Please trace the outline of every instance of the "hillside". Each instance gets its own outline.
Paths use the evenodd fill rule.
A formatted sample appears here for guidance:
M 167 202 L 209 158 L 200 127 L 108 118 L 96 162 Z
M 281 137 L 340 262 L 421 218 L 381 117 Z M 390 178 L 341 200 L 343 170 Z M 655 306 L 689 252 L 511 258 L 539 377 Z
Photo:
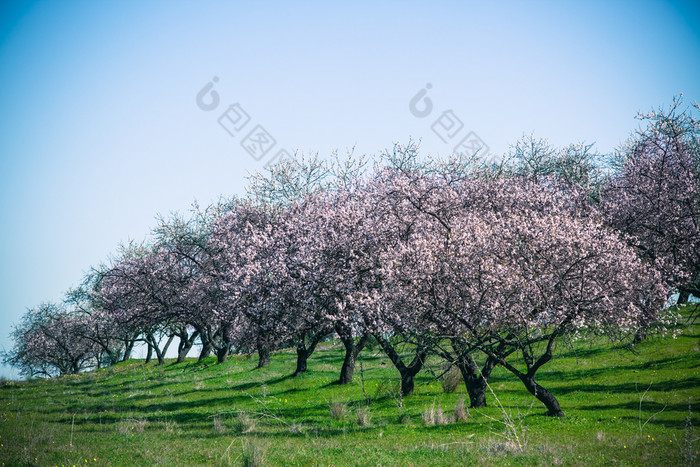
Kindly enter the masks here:
M 538 373 L 538 381 L 556 395 L 568 417 L 560 420 L 544 416 L 545 410 L 506 370 L 496 367 L 490 385 L 503 407 L 489 394 L 487 408 L 466 410 L 466 421 L 454 421 L 454 410 L 466 396 L 463 384 L 454 393 L 446 393 L 431 371 L 439 373 L 440 363 L 434 360 L 417 377 L 415 394 L 402 399 L 398 394 L 398 373 L 378 349 L 366 349 L 359 357 L 353 384 L 341 387 L 333 384 L 342 363 L 342 344 L 330 341 L 323 344 L 310 359 L 307 374 L 291 379 L 296 357 L 292 349 L 275 353 L 268 368 L 255 370 L 256 358 L 238 355 L 218 366 L 213 359 L 160 366 L 133 361 L 76 376 L 6 383 L 0 386 L 0 461 L 5 465 L 236 465 L 262 458 L 263 465 L 464 465 L 471 463 L 510 465 L 698 465 L 698 429 L 686 429 L 690 397 L 693 427 L 700 425 L 700 325 L 683 325 L 677 338 L 655 338 L 643 343 L 632 352 L 601 342 L 582 341 L 558 347 L 555 359 Z

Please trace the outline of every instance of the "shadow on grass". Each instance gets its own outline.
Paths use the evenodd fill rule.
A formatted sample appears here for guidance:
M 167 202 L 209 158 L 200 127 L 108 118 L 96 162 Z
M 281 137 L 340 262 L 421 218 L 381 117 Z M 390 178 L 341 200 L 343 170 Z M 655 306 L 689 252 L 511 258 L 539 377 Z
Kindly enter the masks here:
M 688 411 L 688 406 L 686 402 L 672 403 L 660 403 L 660 402 L 644 400 L 641 405 L 641 413 L 647 416 L 659 412 L 663 413 L 676 412 L 683 414 L 679 419 L 679 426 L 685 426 L 685 415 Z M 628 410 L 640 413 L 640 404 L 638 399 L 635 401 L 624 402 L 611 404 L 579 405 L 575 410 L 590 411 L 594 411 L 598 412 L 608 410 Z
M 574 392 L 597 393 L 605 394 L 606 393 L 618 394 L 623 393 L 637 393 L 641 394 L 650 385 L 637 382 L 627 382 L 629 383 L 611 384 L 588 383 L 575 385 L 561 386 L 550 388 L 555 395 L 566 394 Z M 668 392 L 684 389 L 695 389 L 700 387 L 700 377 L 689 377 L 684 379 L 667 381 L 661 381 L 652 383 L 650 391 L 659 392 L 659 391 Z
M 590 368 L 574 370 L 570 369 L 560 370 L 548 369 L 545 367 L 537 373 L 536 379 L 542 383 L 552 382 L 557 383 L 564 381 L 588 380 L 597 378 L 601 376 L 617 374 L 623 371 L 638 371 L 654 369 L 670 366 L 674 366 L 674 369 L 681 369 L 679 363 L 688 362 L 688 368 L 693 368 L 697 366 L 697 361 L 693 361 L 692 355 L 681 355 L 680 356 L 670 357 L 627 365 L 617 365 L 604 368 Z M 513 380 L 508 373 L 504 376 L 494 374 L 489 381 L 495 382 Z M 584 386 L 591 386 L 588 383 Z

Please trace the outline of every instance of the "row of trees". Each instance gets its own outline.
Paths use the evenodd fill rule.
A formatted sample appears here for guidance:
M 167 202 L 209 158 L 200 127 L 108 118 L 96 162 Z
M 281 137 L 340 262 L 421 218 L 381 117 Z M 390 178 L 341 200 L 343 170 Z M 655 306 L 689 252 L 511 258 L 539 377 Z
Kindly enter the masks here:
M 128 359 L 135 342 L 145 341 L 160 363 L 174 338 L 178 338 L 178 362 L 182 362 L 197 341 L 202 345 L 200 360 L 214 352 L 221 363 L 232 352 L 258 353 L 258 368 L 268 364 L 272 350 L 293 345 L 297 351 L 296 376 L 306 371 L 307 363 L 319 341 L 334 335 L 346 348 L 338 383 L 350 383 L 357 356 L 371 339 L 376 342 L 400 373 L 402 395 L 412 394 L 415 377 L 431 354 L 460 368 L 473 407 L 486 405 L 486 383 L 495 365 L 506 367 L 553 415 L 564 416 L 555 396 L 535 381 L 538 370 L 552 359 L 557 342 L 591 334 L 638 341 L 654 330 L 668 330 L 674 315 L 661 312 L 671 290 L 679 290 L 681 301 L 697 291 L 700 277 L 699 225 L 700 124 L 678 99 L 670 109 L 641 116 L 648 123 L 609 161 L 582 144 L 556 149 L 532 137 L 525 137 L 497 164 L 478 157 L 420 158 L 416 144 L 397 145 L 369 168 L 363 158 L 302 158 L 251 177 L 248 198 L 224 199 L 204 209 L 195 206 L 189 218 L 176 215 L 160 219 L 149 244 L 126 244 L 109 263 L 92 269 L 81 286 L 69 292 L 63 304 L 45 304 L 28 312 L 13 332 L 15 347 L 4 358 L 28 374 L 63 374 Z

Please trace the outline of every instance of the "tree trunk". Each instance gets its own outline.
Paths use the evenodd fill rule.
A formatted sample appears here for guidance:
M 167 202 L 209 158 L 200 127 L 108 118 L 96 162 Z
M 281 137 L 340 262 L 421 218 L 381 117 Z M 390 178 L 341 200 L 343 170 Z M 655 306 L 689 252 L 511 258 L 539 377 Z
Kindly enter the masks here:
M 356 359 L 368 341 L 370 336 L 368 333 L 362 335 L 357 343 L 350 333 L 343 335 L 339 334 L 340 338 L 346 350 L 345 355 L 338 382 L 341 385 L 348 384 L 352 382 Z
M 458 360 L 457 365 L 463 377 L 466 389 L 470 398 L 470 407 L 473 408 L 486 407 L 486 396 L 487 380 L 483 378 L 473 358 L 471 355 L 466 357 L 462 357 Z
M 315 333 L 310 331 L 303 333 L 297 344 L 297 362 L 296 369 L 292 376 L 296 377 L 307 371 L 307 361 L 315 350 L 318 344 L 324 337 L 328 335 L 330 331 L 326 328 Z M 307 343 L 307 337 L 308 339 L 308 346 Z
M 452 346 L 457 356 L 455 364 L 462 375 L 469 399 L 471 408 L 486 407 L 486 390 L 491 373 L 496 365 L 496 360 L 492 357 L 487 357 L 483 368 L 480 370 L 474 359 L 468 351 L 466 345 L 457 338 L 452 339 Z
M 217 363 L 220 364 L 226 362 L 229 354 L 229 345 L 224 345 L 224 346 L 217 350 L 216 354 L 217 356 Z
M 154 348 L 158 361 L 158 366 L 162 366 L 164 363 L 164 359 L 167 351 L 174 338 L 175 334 L 170 334 L 162 350 L 158 348 L 157 344 L 154 342 Z
M 304 336 L 297 344 L 297 360 L 296 369 L 292 376 L 296 377 L 302 374 L 307 371 L 307 363 L 308 359 L 314 351 L 318 343 L 322 339 L 323 335 L 319 334 L 313 338 L 307 347 Z
M 187 342 L 187 340 L 183 341 L 181 340 L 179 345 L 178 346 L 178 355 L 176 363 L 183 363 L 185 360 L 192 347 L 192 344 Z
M 295 377 L 299 376 L 307 371 L 307 362 L 309 354 L 304 346 L 297 345 L 297 360 L 296 367 L 295 371 L 292 376 Z
M 401 395 L 406 396 L 412 394 L 414 389 L 414 385 L 415 375 L 421 370 L 427 356 L 427 352 L 421 347 L 416 347 L 415 355 L 410 364 L 406 365 L 392 344 L 381 335 L 375 335 L 375 337 L 386 354 L 400 373 L 401 379 Z
M 202 344 L 202 348 L 198 358 L 198 362 L 206 358 L 211 355 L 213 348 L 209 340 L 203 340 Z
M 147 364 L 151 362 L 152 356 L 153 348 L 150 342 L 148 342 L 148 348 L 146 357 L 145 362 Z
M 636 345 L 640 343 L 646 339 L 648 327 L 644 322 L 637 330 L 633 339 L 632 345 Z
M 135 339 L 133 340 L 127 340 L 125 343 L 124 354 L 121 360 L 122 361 L 124 362 L 129 360 L 135 343 Z
M 543 403 L 548 410 L 548 415 L 563 418 L 565 415 L 560 406 L 555 396 L 549 391 L 535 382 L 534 377 L 524 374 L 519 375 L 521 380 L 530 393 Z
M 178 354 L 177 363 L 182 363 L 185 359 L 193 346 L 196 338 L 198 337 L 199 333 L 198 331 L 194 331 L 192 335 L 188 337 L 186 329 L 180 335 L 180 341 L 178 347 Z
M 409 372 L 403 373 L 402 371 L 401 376 L 401 396 L 411 395 L 414 391 L 415 377 L 416 371 L 415 373 Z
M 259 369 L 269 366 L 270 362 L 270 351 L 269 347 L 265 346 L 260 346 L 258 349 L 258 357 L 259 355 L 258 363 L 256 368 Z
M 421 370 L 427 356 L 423 351 L 418 351 L 412 362 L 407 366 L 405 370 L 400 371 L 401 379 L 401 396 L 407 396 L 412 394 L 414 390 L 415 375 Z
M 351 383 L 353 376 L 356 358 L 358 354 L 356 347 L 353 340 L 353 344 L 349 344 L 345 341 L 343 341 L 345 348 L 345 355 L 342 367 L 341 368 L 338 384 L 342 385 Z

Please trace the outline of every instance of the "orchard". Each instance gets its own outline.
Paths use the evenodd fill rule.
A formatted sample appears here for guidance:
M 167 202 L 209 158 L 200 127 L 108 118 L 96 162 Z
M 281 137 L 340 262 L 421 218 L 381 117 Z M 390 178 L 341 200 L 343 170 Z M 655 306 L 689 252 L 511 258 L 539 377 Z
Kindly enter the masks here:
M 538 383 L 537 372 L 555 357 L 554 349 L 564 341 L 591 336 L 604 337 L 618 344 L 632 346 L 653 335 L 671 331 L 676 317 L 667 300 L 676 293 L 681 304 L 700 291 L 700 122 L 678 99 L 670 108 L 642 115 L 642 127 L 611 159 L 602 157 L 584 143 L 552 149 L 546 141 L 525 136 L 498 163 L 478 155 L 438 159 L 421 156 L 417 144 L 398 145 L 370 161 L 352 157 L 324 160 L 317 157 L 290 159 L 251 177 L 247 197 L 226 199 L 207 207 L 194 206 L 189 214 L 159 218 L 148 243 L 123 245 L 109 261 L 95 267 L 60 303 L 45 303 L 29 310 L 11 334 L 16 344 L 3 358 L 28 377 L 74 374 L 128 360 L 136 343 L 147 346 L 147 363 L 154 356 L 161 366 L 171 345 L 177 345 L 177 362 L 183 362 L 193 348 L 200 348 L 199 360 L 213 354 L 221 364 L 234 354 L 257 354 L 257 367 L 266 368 L 274 351 L 291 348 L 296 352 L 296 367 L 288 370 L 295 378 L 304 374 L 318 344 L 333 338 L 343 344 L 344 358 L 335 383 L 350 384 L 356 376 L 356 360 L 367 346 L 379 347 L 396 369 L 402 398 L 413 394 L 416 375 L 424 369 L 427 359 L 436 357 L 460 371 L 472 408 L 487 405 L 489 377 L 496 366 L 504 367 L 552 416 L 565 417 L 557 395 Z

